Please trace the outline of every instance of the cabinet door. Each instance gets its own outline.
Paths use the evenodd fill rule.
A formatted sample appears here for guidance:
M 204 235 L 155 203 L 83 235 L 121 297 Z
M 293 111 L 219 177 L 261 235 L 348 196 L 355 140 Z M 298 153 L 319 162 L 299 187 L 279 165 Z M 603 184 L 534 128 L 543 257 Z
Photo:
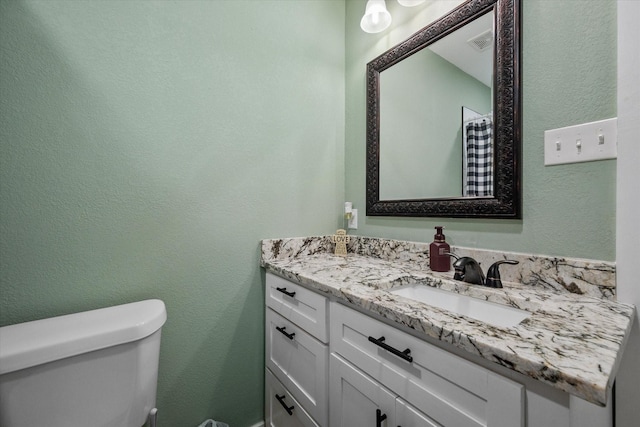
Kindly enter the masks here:
M 379 384 L 333 353 L 330 358 L 330 427 L 396 427 L 395 418 L 395 396 Z
M 318 427 L 310 416 L 290 394 L 282 384 L 281 384 L 267 368 L 265 380 L 265 417 L 268 427 Z
M 416 408 L 411 405 L 407 402 L 400 398 L 396 399 L 396 419 L 397 427 L 443 427 L 442 425 L 437 423 L 428 417 Z

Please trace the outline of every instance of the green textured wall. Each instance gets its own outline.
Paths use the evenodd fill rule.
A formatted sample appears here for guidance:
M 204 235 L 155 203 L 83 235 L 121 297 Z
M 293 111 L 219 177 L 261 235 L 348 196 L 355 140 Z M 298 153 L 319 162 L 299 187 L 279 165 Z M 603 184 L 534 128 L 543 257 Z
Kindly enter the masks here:
M 548 167 L 544 167 L 543 134 L 545 130 L 608 118 L 616 116 L 616 2 L 612 0 L 522 0 L 523 140 L 523 219 L 518 221 L 415 218 L 407 219 L 360 216 L 358 234 L 427 242 L 433 239 L 435 225 L 444 224 L 448 240 L 456 245 L 552 255 L 615 260 L 615 160 Z M 460 3 L 455 1 L 428 2 L 413 9 L 402 8 L 394 0 L 386 3 L 394 19 L 391 27 L 381 34 L 366 34 L 359 29 L 359 22 L 365 7 L 366 0 L 348 0 L 346 6 L 346 199 L 354 202 L 354 208 L 365 209 L 365 69 L 366 63 L 424 26 L 444 8 Z
M 358 28 L 366 0 L 329 1 L 243 0 L 225 1 L 36 1 L 0 0 L 0 321 L 2 325 L 158 296 L 166 302 L 169 316 L 163 335 L 158 399 L 161 427 L 194 426 L 208 416 L 224 420 L 236 427 L 249 426 L 262 418 L 263 328 L 263 293 L 258 244 L 260 238 L 329 233 L 342 223 L 339 210 L 345 197 L 361 210 L 359 234 L 430 242 L 435 224 L 446 224 L 449 240 L 459 245 L 614 260 L 615 161 L 543 167 L 543 130 L 611 117 L 616 115 L 615 0 L 523 1 L 524 217 L 522 221 L 371 218 L 364 217 L 365 177 L 365 63 L 425 25 L 422 14 L 387 1 L 396 23 L 387 33 L 367 35 Z M 457 2 L 439 1 L 420 6 L 427 11 Z
M 251 426 L 263 418 L 263 286 L 259 264 L 259 239 L 325 233 L 341 224 L 339 215 L 344 192 L 344 1 L 54 1 L 0 1 L 0 325 L 9 324 L 153 297 L 164 299 L 169 316 L 163 332 L 158 398 L 161 427 L 195 426 L 210 416 L 237 427 Z

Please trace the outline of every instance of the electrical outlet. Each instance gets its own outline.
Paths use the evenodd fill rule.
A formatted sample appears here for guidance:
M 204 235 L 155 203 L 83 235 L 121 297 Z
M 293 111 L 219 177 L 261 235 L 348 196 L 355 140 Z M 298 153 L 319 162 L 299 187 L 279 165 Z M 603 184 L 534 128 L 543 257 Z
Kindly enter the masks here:
M 544 138 L 545 165 L 565 164 L 617 158 L 617 118 L 610 119 L 561 128 L 545 131 Z
M 348 229 L 357 229 L 358 227 L 358 210 L 353 208 L 351 212 L 351 216 L 348 220 Z

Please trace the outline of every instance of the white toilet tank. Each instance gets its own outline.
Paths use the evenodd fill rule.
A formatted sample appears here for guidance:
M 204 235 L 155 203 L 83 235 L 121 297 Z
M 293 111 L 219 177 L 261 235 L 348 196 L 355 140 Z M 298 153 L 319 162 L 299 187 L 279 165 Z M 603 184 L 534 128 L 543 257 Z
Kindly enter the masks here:
M 155 406 L 161 328 L 166 320 L 165 304 L 159 300 L 148 300 L 128 304 L 18 324 L 0 328 L 0 427 L 140 427 L 146 423 L 150 412 Z

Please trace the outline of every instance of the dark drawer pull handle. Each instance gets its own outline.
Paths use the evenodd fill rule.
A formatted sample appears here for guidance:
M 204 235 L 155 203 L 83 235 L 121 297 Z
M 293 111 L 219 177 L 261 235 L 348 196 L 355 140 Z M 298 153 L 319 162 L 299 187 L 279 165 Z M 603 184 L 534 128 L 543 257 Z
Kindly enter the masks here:
M 382 423 L 387 417 L 387 415 L 382 413 L 380 409 L 377 409 L 376 412 L 376 427 L 381 427 Z
M 413 358 L 410 355 L 411 350 L 407 348 L 403 351 L 401 351 L 384 343 L 385 337 L 383 336 L 377 339 L 369 335 L 368 340 L 377 345 L 399 357 L 409 362 L 413 362 Z
M 294 406 L 291 406 L 289 407 L 284 403 L 285 395 L 279 396 L 277 393 L 275 396 L 276 398 L 287 412 L 290 416 L 294 414 L 293 413 Z
M 276 329 L 284 335 L 291 340 L 293 340 L 295 335 L 295 333 L 290 333 L 290 334 L 285 331 L 286 327 L 276 327 Z
M 290 292 L 285 288 L 281 288 L 277 287 L 276 289 L 282 293 L 292 298 L 295 296 L 296 292 Z

